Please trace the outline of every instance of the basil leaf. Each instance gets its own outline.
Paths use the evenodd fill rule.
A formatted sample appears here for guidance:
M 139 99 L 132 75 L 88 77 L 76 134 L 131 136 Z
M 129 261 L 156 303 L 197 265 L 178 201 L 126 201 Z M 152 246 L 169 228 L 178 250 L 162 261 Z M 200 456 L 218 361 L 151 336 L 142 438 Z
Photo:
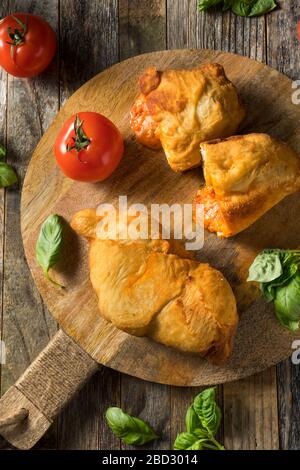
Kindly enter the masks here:
M 300 314 L 300 272 L 298 271 L 297 273 L 287 285 L 280 287 L 276 288 L 276 296 L 274 302 L 276 316 L 280 323 L 287 328 L 293 331 L 297 330 L 299 328 Z
M 251 9 L 250 16 L 258 16 L 269 13 L 277 7 L 277 3 L 273 0 L 259 0 L 254 3 L 254 4 Z
M 215 388 L 213 387 L 205 390 L 195 397 L 193 404 L 194 409 L 198 416 L 201 422 L 202 428 L 206 429 L 210 435 L 210 437 L 215 436 L 219 428 L 220 423 L 221 419 L 221 411 L 217 404 L 215 400 Z
M 17 178 L 16 174 L 14 170 L 11 166 L 4 162 L 0 162 L 0 187 L 7 187 L 17 182 Z
M 266 299 L 267 302 L 270 302 L 274 300 L 276 295 L 276 288 L 271 285 L 273 284 L 263 284 L 263 282 L 260 286 L 265 299 Z
M 294 276 L 297 273 L 298 269 L 298 264 L 291 263 L 293 264 L 284 266 L 284 270 L 281 276 L 268 284 L 266 284 L 270 286 L 273 288 L 279 287 L 287 284 Z
M 186 415 L 185 421 L 186 427 L 188 433 L 194 433 L 195 431 L 196 430 L 202 427 L 201 424 L 201 422 L 192 405 L 188 408 Z
M 208 388 L 196 396 L 192 405 L 188 408 L 185 419 L 187 432 L 183 432 L 177 435 L 174 445 L 174 449 L 179 450 L 224 450 L 224 447 L 214 437 L 218 430 L 221 418 L 221 412 L 215 401 L 215 388 Z
M 200 11 L 204 11 L 214 6 L 216 6 L 224 2 L 222 1 L 224 0 L 199 0 L 198 3 L 198 10 Z
M 272 281 L 280 277 L 283 272 L 283 268 L 281 263 L 280 254 L 278 251 L 270 252 L 266 252 L 262 251 L 255 259 L 249 269 L 249 274 L 248 281 L 255 281 L 263 283 Z
M 237 0 L 235 0 L 231 2 L 231 9 L 236 15 L 246 17 L 250 15 L 251 11 L 251 6 L 250 4 L 243 1 Z
M 280 253 L 282 265 L 285 267 L 289 268 L 294 267 L 298 268 L 300 261 L 300 251 L 298 250 L 282 250 Z
M 106 412 L 106 420 L 108 425 L 115 435 L 119 438 L 125 443 L 131 445 L 135 445 L 139 446 L 158 438 L 157 434 L 153 430 L 149 425 L 142 420 L 138 418 L 133 417 L 126 413 L 121 410 L 123 409 L 116 407 L 109 407 Z
M 185 432 L 181 432 L 183 433 L 178 434 L 175 441 L 174 445 L 174 449 L 177 450 L 186 450 L 191 449 L 194 444 L 199 440 L 199 438 L 191 433 Z M 199 449 L 194 449 L 197 450 L 201 450 Z
M 49 269 L 55 265 L 59 259 L 61 251 L 63 240 L 62 234 L 63 228 L 62 219 L 57 215 L 55 214 L 48 217 L 42 225 L 36 245 L 36 259 L 39 265 L 42 267 L 44 274 L 49 281 L 58 286 L 63 287 L 59 284 L 50 278 L 48 273 Z
M 231 2 L 231 8 L 234 13 L 240 16 L 246 17 L 259 16 L 268 13 L 277 7 L 277 3 L 273 0 L 233 0 Z
M 290 330 L 294 331 L 299 328 L 300 314 L 300 250 L 284 250 L 264 250 L 254 261 L 249 270 L 249 276 L 248 280 L 258 280 L 261 282 L 260 286 L 265 299 L 269 302 L 274 300 L 275 313 L 276 317 L 280 323 L 282 325 Z M 279 269 L 278 257 L 279 257 L 282 272 L 278 277 Z
M 210 436 L 208 436 L 208 431 L 202 428 L 198 428 L 193 431 L 193 434 L 199 438 L 200 439 L 206 439 Z
M 207 439 L 202 439 L 201 441 L 201 439 L 197 441 L 186 450 L 203 450 L 203 443 L 207 441 Z
M 231 7 L 232 1 L 234 0 L 224 0 L 223 10 L 224 12 L 230 9 Z
M 0 145 L 0 160 L 3 160 L 5 157 L 7 152 L 5 147 L 1 144 Z

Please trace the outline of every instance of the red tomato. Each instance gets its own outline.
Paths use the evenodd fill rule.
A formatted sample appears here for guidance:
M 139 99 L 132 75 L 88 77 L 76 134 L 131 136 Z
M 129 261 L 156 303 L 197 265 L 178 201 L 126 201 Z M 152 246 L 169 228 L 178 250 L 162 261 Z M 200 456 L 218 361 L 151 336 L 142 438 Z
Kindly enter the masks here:
M 78 181 L 93 182 L 101 181 L 109 177 L 119 164 L 124 151 L 124 144 L 122 136 L 116 126 L 107 118 L 95 112 L 81 112 L 76 115 L 72 116 L 64 125 L 57 137 L 54 148 L 57 163 L 65 175 L 70 178 Z
M 16 14 L 8 16 L 0 21 L 0 65 L 10 74 L 17 77 L 30 77 L 38 75 L 47 68 L 54 56 L 56 49 L 56 37 L 54 32 L 47 22 L 38 16 L 24 13 L 16 13 Z

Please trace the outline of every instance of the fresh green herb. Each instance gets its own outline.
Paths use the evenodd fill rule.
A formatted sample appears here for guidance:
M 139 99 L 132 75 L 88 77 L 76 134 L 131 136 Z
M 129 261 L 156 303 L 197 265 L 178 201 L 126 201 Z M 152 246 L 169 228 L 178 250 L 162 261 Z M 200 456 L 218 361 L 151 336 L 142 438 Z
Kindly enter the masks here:
M 188 408 L 185 421 L 187 432 L 183 432 L 177 435 L 174 445 L 174 450 L 203 450 L 207 449 L 212 450 L 224 450 L 224 448 L 215 438 L 219 428 L 221 420 L 221 411 L 215 400 L 215 388 L 208 388 L 196 396 L 191 406 Z
M 277 6 L 277 2 L 273 0 L 260 0 L 252 2 L 251 9 L 249 16 L 260 16 L 268 13 L 274 10 Z
M 207 431 L 210 436 L 215 436 L 219 428 L 221 420 L 221 412 L 215 400 L 215 388 L 208 388 L 198 395 L 194 400 L 193 406 L 196 413 L 200 419 L 203 428 Z
M 294 277 L 284 286 L 280 286 L 276 289 L 276 293 L 274 301 L 276 316 L 280 323 L 287 328 L 293 331 L 297 330 L 299 328 L 300 312 L 300 272 L 298 271 Z
M 204 11 L 212 7 L 219 5 L 223 3 L 223 0 L 200 0 L 198 3 L 198 10 L 200 11 Z
M 3 161 L 3 160 L 6 156 L 7 152 L 5 147 L 4 146 L 0 144 L 0 187 L 7 187 L 17 182 L 17 177 L 15 172 L 13 168 L 8 164 Z
M 249 274 L 248 281 L 255 281 L 259 282 L 263 295 L 268 302 L 274 302 L 276 316 L 279 322 L 285 327 L 292 331 L 299 329 L 300 313 L 300 250 L 285 250 L 273 249 L 271 250 L 265 250 L 256 257 L 249 269 Z
M 7 153 L 6 149 L 1 143 L 0 145 L 0 160 L 2 160 L 6 157 L 6 153 Z
M 63 226 L 61 218 L 55 214 L 48 217 L 42 225 L 36 245 L 36 259 L 39 265 L 42 267 L 45 277 L 54 284 L 60 287 L 64 287 L 59 284 L 49 277 L 49 269 L 53 267 L 57 262 L 59 258 L 61 251 L 63 240 L 62 234 L 63 230 Z
M 16 174 L 14 170 L 11 166 L 4 162 L 0 162 L 0 186 L 3 187 L 7 187 L 17 182 L 17 178 Z
M 199 440 L 199 438 L 195 435 L 191 433 L 187 432 L 183 432 L 178 434 L 174 443 L 174 449 L 177 450 L 191 450 Z
M 186 427 L 188 433 L 194 433 L 194 431 L 200 428 L 201 428 L 201 422 L 199 418 L 194 409 L 193 405 L 191 405 L 188 409 L 186 415 L 185 421 Z
M 268 13 L 275 9 L 277 5 L 276 1 L 272 0 L 199 0 L 198 5 L 199 11 L 204 11 L 209 9 L 215 6 L 223 6 L 223 11 L 230 10 L 237 15 L 245 17 L 250 17 L 263 15 Z
M 258 255 L 251 266 L 249 270 L 249 274 L 248 281 L 258 281 L 263 283 L 270 282 L 278 278 L 283 273 L 283 269 L 281 263 L 280 256 L 279 252 L 270 252 L 265 251 Z
M 134 445 L 139 446 L 149 442 L 158 438 L 157 434 L 153 430 L 149 425 L 139 418 L 133 417 L 128 414 L 124 412 L 120 408 L 116 407 L 109 407 L 106 412 L 106 420 L 108 425 L 115 435 L 119 438 L 125 443 L 129 445 Z

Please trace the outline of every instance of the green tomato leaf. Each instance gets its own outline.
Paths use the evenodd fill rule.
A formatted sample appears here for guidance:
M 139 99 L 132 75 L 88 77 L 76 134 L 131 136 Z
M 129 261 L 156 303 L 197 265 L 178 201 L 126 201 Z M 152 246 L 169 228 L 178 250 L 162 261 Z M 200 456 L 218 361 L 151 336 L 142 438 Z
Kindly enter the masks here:
M 195 397 L 193 404 L 194 409 L 198 416 L 201 422 L 201 427 L 208 431 L 210 437 L 215 436 L 219 428 L 220 423 L 221 419 L 221 411 L 217 404 L 215 400 L 215 388 L 213 387 L 205 390 Z
M 14 170 L 11 166 L 4 162 L 0 161 L 0 187 L 7 187 L 12 185 L 17 182 L 17 176 Z
M 298 271 L 294 277 L 290 281 L 287 285 L 276 288 L 276 294 L 274 302 L 276 316 L 280 323 L 287 328 L 293 331 L 297 330 L 299 328 L 300 314 L 300 272 Z
M 0 145 L 0 160 L 2 160 L 6 157 L 6 153 L 7 153 L 6 149 L 1 143 Z
M 142 420 L 138 418 L 133 417 L 126 413 L 121 410 L 123 409 L 116 407 L 111 407 L 107 409 L 105 417 L 108 425 L 115 435 L 115 436 L 119 438 L 125 443 L 129 445 L 134 445 L 139 446 L 158 438 L 157 434 L 153 430 L 149 425 Z
M 49 269 L 55 265 L 58 262 L 62 248 L 63 238 L 62 234 L 63 230 L 63 226 L 61 218 L 55 214 L 48 217 L 42 225 L 36 245 L 36 259 L 38 263 L 42 268 L 44 273 L 48 280 L 57 285 L 63 287 L 61 286 L 50 278 L 48 273 Z
M 216 6 L 224 2 L 222 1 L 224 0 L 199 0 L 198 3 L 198 9 L 199 11 L 203 11 L 207 10 L 212 7 Z
M 192 448 L 196 443 L 199 439 L 198 437 L 191 433 L 185 432 L 181 432 L 183 433 L 178 434 L 175 441 L 174 445 L 174 449 L 177 450 L 187 450 Z
M 278 251 L 271 252 L 267 252 L 263 251 L 255 259 L 249 269 L 249 274 L 248 281 L 255 281 L 263 283 L 270 282 L 280 277 L 283 272 L 283 268 L 281 263 L 280 254 Z

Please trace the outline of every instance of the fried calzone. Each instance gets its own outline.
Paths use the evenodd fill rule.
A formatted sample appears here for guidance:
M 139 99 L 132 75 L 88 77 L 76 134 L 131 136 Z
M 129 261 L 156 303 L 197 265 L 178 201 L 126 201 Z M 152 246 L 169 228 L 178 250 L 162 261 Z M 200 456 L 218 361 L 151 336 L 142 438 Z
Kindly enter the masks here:
M 199 144 L 208 140 L 233 135 L 244 117 L 245 113 L 234 85 L 227 79 L 223 67 L 218 64 L 207 64 L 191 70 L 169 70 L 162 72 L 153 67 L 147 69 L 139 80 L 140 93 L 131 110 L 131 126 L 139 142 L 152 148 L 163 148 L 169 164 L 174 171 L 183 171 L 201 165 L 201 157 L 199 151 Z
M 227 139 L 208 142 L 200 145 L 204 174 L 206 185 L 198 191 L 195 202 L 204 205 L 204 220 L 205 228 L 212 232 L 216 232 L 220 237 L 230 237 L 246 229 L 271 208 L 287 196 L 300 190 L 300 159 L 296 153 L 284 143 L 264 134 L 251 134 L 231 137 Z
M 233 340 L 238 321 L 236 302 L 231 287 L 221 273 L 208 265 L 191 259 L 189 254 L 176 240 L 159 240 L 101 239 L 97 238 L 97 225 L 100 219 L 92 208 L 78 212 L 70 224 L 78 234 L 87 238 L 89 242 L 89 262 L 91 283 L 97 295 L 100 313 L 106 319 L 120 329 L 137 336 L 147 336 L 163 344 L 181 351 L 199 354 L 216 363 L 224 363 L 232 352 Z

